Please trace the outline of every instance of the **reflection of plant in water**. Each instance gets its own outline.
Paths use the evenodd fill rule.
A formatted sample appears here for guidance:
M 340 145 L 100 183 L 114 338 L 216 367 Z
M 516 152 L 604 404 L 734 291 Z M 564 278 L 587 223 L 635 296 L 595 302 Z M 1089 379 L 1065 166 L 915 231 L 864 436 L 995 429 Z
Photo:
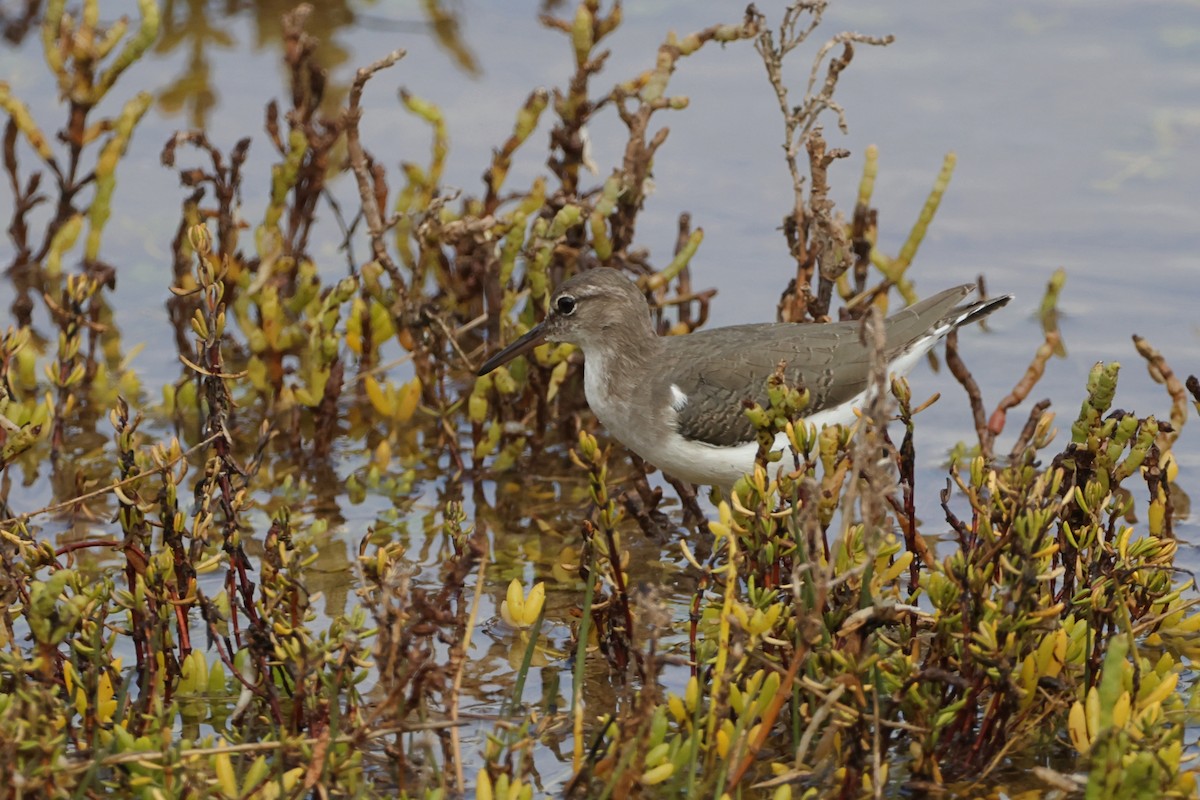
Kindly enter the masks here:
M 30 326 L 35 306 L 34 297 L 41 297 L 58 335 L 55 362 L 46 366 L 45 399 L 38 397 L 36 380 L 27 369 L 11 373 L 4 414 L 23 450 L 38 437 L 48 437 L 55 486 L 77 493 L 85 477 L 72 461 L 95 446 L 97 411 L 112 406 L 118 392 L 133 396 L 139 391 L 136 376 L 124 372 L 120 340 L 104 293 L 115 281 L 116 269 L 100 260 L 101 235 L 110 215 L 117 166 L 151 98 L 144 91 L 127 100 L 116 117 L 92 119 L 125 70 L 148 49 L 157 32 L 157 6 L 149 0 L 140 3 L 141 23 L 134 29 L 123 19 L 106 29 L 99 26 L 97 2 L 88 0 L 78 15 L 67 13 L 65 1 L 55 0 L 47 4 L 41 24 L 43 49 L 67 112 L 67 120 L 53 140 L 6 83 L 0 81 L 0 105 L 9 116 L 4 135 L 4 168 L 13 191 L 13 216 L 8 229 L 15 251 L 9 273 L 17 290 L 11 312 L 25 334 L 8 340 L 5 355 L 7 370 L 36 357 L 37 337 Z M 82 274 L 63 275 L 64 262 L 83 236 Z M 23 179 L 19 164 L 31 153 L 40 167 Z M 25 460 L 27 478 L 37 474 L 36 460 L 30 451 Z M 43 204 L 52 207 L 48 219 L 38 211 Z M 96 465 L 96 479 L 108 470 L 103 463 Z
M 51 290 L 43 278 L 57 279 L 63 255 L 72 248 L 85 225 L 84 266 L 102 278 L 108 268 L 99 262 L 100 236 L 109 215 L 116 168 L 135 127 L 149 106 L 150 96 L 143 91 L 127 101 L 116 118 L 89 119 L 123 73 L 153 43 L 158 27 L 157 5 L 151 0 L 140 0 L 141 25 L 131 32 L 128 20 L 121 20 L 106 29 L 99 27 L 97 0 L 86 1 L 78 19 L 67 13 L 65 0 L 50 0 L 41 25 L 45 57 L 67 107 L 67 121 L 55 138 L 65 146 L 66 153 L 57 151 L 24 102 L 12 95 L 8 83 L 0 81 L 0 105 L 9 117 L 4 139 L 5 168 L 14 192 L 14 216 L 9 229 L 17 253 L 9 270 L 17 275 L 20 294 L 13 306 L 14 317 L 28 325 L 32 303 L 28 292 Z M 18 172 L 18 137 L 30 148 L 53 182 L 54 196 L 48 197 L 40 191 L 45 172 L 36 171 L 23 181 Z M 31 237 L 31 212 L 44 202 L 53 204 L 53 218 Z M 90 199 L 80 194 L 89 187 L 94 188 Z
M 258 50 L 277 45 L 286 51 L 286 36 L 280 36 L 279 19 L 303 4 L 310 16 L 306 27 L 323 36 L 323 43 L 315 55 L 315 60 L 322 70 L 332 70 L 349 62 L 350 52 L 335 39 L 339 32 L 362 22 L 373 2 L 350 3 L 342 0 L 300 4 L 287 0 L 165 0 L 162 7 L 162 34 L 155 45 L 155 53 L 168 54 L 186 46 L 187 60 L 184 73 L 157 94 L 161 109 L 170 114 L 186 111 L 188 125 L 196 130 L 206 129 L 217 99 L 217 87 L 213 86 L 212 55 L 214 50 L 228 50 L 237 44 L 227 22 L 234 15 L 249 15 L 255 23 L 254 45 Z M 462 35 L 458 15 L 437 0 L 427 0 L 419 5 L 425 21 L 402 22 L 372 17 L 369 25 L 417 33 L 429 32 L 464 72 L 475 76 L 481 69 Z M 331 111 L 343 98 L 346 88 L 335 84 L 328 93 L 326 109 Z M 21 20 L 15 20 L 5 28 L 6 35 L 16 36 L 21 30 Z
M 279 36 L 291 81 L 289 102 L 266 107 L 267 145 L 202 132 L 176 133 L 161 154 L 187 190 L 174 240 L 169 305 L 182 373 L 148 409 L 107 305 L 116 269 L 98 260 L 117 165 L 147 99 L 141 94 L 111 121 L 88 118 L 118 76 L 153 40 L 157 8 L 145 0 L 140 30 L 98 29 L 92 0 L 75 20 L 52 1 L 42 36 L 69 110 L 62 155 L 4 85 L 6 169 L 13 185 L 18 324 L 0 339 L 0 612 L 0 762 L 13 765 L 31 794 L 395 795 L 533 796 L 545 759 L 571 760 L 573 796 L 868 795 L 910 786 L 975 791 L 961 782 L 995 774 L 1025 758 L 1087 772 L 1090 792 L 1103 797 L 1143 787 L 1183 796 L 1194 783 L 1182 766 L 1183 659 L 1195 657 L 1198 616 L 1173 570 L 1177 459 L 1171 450 L 1200 382 L 1179 383 L 1161 354 L 1141 339 L 1135 345 L 1172 397 L 1171 423 L 1111 410 L 1117 367 L 1097 366 L 1069 443 L 1056 452 L 1049 404 L 1035 404 L 1007 459 L 994 455 L 1009 411 L 1023 402 L 1062 343 L 1052 313 L 1063 278 L 1053 279 L 1042 314 L 1046 341 L 991 416 L 965 362 L 951 346 L 946 360 L 971 402 L 978 446 L 957 453 L 943 501 L 953 549 L 939 560 L 916 513 L 914 405 L 903 382 L 890 386 L 904 439 L 892 442 L 883 390 L 855 431 L 798 424 L 803 393 L 774 379 L 767 406 L 747 410 L 768 441 L 785 431 L 796 452 L 780 475 L 759 470 L 707 521 L 691 487 L 674 484 L 693 534 L 674 564 L 651 535 L 674 526 L 663 488 L 585 429 L 578 360 L 570 347 L 549 345 L 467 386 L 483 332 L 496 344 L 539 320 L 553 284 L 585 267 L 616 266 L 640 281 L 662 333 L 688 333 L 705 323 L 711 292 L 693 291 L 688 265 L 704 235 L 682 214 L 676 253 L 657 267 L 637 241 L 653 158 L 668 139 L 659 117 L 688 103 L 668 91 L 672 75 L 700 48 L 754 39 L 783 112 L 794 201 L 783 228 L 797 272 L 779 304 L 783 318 L 826 318 L 837 295 L 868 333 L 891 290 L 910 291 L 906 273 L 950 177 L 950 158 L 906 244 L 895 258 L 878 251 L 871 189 L 878 159 L 869 151 L 853 220 L 840 220 L 829 201 L 828 167 L 844 154 L 827 148 L 817 124 L 858 44 L 885 41 L 846 33 L 819 49 L 803 103 L 789 102 L 781 60 L 814 30 L 825 4 L 795 4 L 776 31 L 752 8 L 740 22 L 667 38 L 646 70 L 597 90 L 621 9 L 583 0 L 568 17 L 544 20 L 565 35 L 574 63 L 563 89 L 531 91 L 474 193 L 442 185 L 450 132 L 436 104 L 403 91 L 402 107 L 430 126 L 431 152 L 392 175 L 359 135 L 363 86 L 403 57 L 398 51 L 357 72 L 342 105 L 306 25 L 340 26 L 338 3 L 291 11 L 256 3 L 264 38 Z M 205 44 L 223 41 L 203 3 L 167 4 L 167 49 L 189 39 L 196 70 Z M 612 111 L 628 133 L 620 165 L 589 182 L 588 125 Z M 375 524 L 352 531 L 357 578 L 315 575 L 322 549 L 348 556 L 338 531 L 362 504 Z M 544 174 L 521 186 L 509 178 L 540 125 L 551 132 Z M 241 186 L 250 157 L 274 159 L 264 207 L 243 207 Z M 33 486 L 48 461 L 53 504 L 40 508 L 10 481 L 18 469 Z M 326 212 L 338 221 L 345 262 L 319 264 Z M 16 169 L 31 153 L 56 182 L 56 199 Z M 548 492 L 520 475 L 535 463 L 568 473 Z M 358 203 L 343 209 L 328 192 L 333 180 L 354 180 Z M 541 701 L 526 709 L 523 689 L 537 668 Z M 39 300 L 56 342 L 34 332 Z M 497 641 L 485 659 L 475 650 L 479 628 Z M 84 236 L 82 271 L 63 263 Z M 56 538 L 52 514 L 83 530 Z M 1076 788 L 1076 778 L 1045 769 L 1045 779 Z M 47 220 L 30 213 L 48 199 L 57 204 Z M 507 625 L 488 623 L 484 594 Z M 446 23 L 439 3 L 424 4 L 428 17 Z
M 165 0 L 162 9 L 162 33 L 155 45 L 155 52 L 161 54 L 170 53 L 183 46 L 187 46 L 187 59 L 184 74 L 158 93 L 159 106 L 167 113 L 178 113 L 187 106 L 188 125 L 198 130 L 206 128 L 209 115 L 216 103 L 216 93 L 211 84 L 211 50 L 228 50 L 236 43 L 223 22 L 223 16 L 211 12 L 209 0 Z

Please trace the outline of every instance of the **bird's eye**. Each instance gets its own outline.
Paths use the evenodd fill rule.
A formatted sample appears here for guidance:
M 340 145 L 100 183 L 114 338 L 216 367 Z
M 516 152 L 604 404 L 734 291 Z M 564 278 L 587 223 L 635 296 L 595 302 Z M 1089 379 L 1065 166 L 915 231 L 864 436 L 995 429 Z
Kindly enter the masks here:
M 570 316 L 575 312 L 577 306 L 577 302 L 575 298 L 569 295 L 562 295 L 555 300 L 555 309 L 559 315 Z

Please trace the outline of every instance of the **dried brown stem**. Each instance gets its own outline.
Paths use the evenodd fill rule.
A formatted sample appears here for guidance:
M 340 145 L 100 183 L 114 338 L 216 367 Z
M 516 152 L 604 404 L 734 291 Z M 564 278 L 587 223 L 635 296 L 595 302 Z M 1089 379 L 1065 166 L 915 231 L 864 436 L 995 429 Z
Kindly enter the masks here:
M 989 430 L 980 389 L 969 369 L 959 355 L 957 347 L 958 331 L 954 330 L 949 333 L 946 338 L 945 360 L 948 368 L 967 393 L 972 413 L 974 424 L 982 453 L 986 459 L 991 457 L 994 436 Z
M 397 49 L 366 67 L 358 69 L 350 91 L 347 108 L 342 112 L 342 121 L 345 129 L 350 166 L 355 176 L 361 202 L 363 215 L 367 226 L 374 258 L 387 272 L 397 292 L 404 294 L 405 283 L 399 269 L 388 252 L 384 236 L 389 226 L 383 218 L 382 204 L 378 192 L 378 180 L 369 165 L 369 160 L 362 146 L 359 125 L 362 114 L 360 104 L 363 91 L 368 80 L 377 73 L 392 66 L 405 56 L 405 50 Z
M 1149 374 L 1156 383 L 1165 386 L 1172 401 L 1170 416 L 1172 430 L 1161 435 L 1163 449 L 1169 449 L 1179 435 L 1187 419 L 1187 393 L 1184 385 L 1166 361 L 1165 357 L 1145 339 L 1135 334 L 1132 338 L 1138 352 L 1146 361 Z
M 762 722 L 757 726 L 758 732 L 748 743 L 746 751 L 729 777 L 726 785 L 731 790 L 738 786 L 764 745 L 785 702 L 791 697 L 791 692 L 786 689 L 794 685 L 801 665 L 805 662 L 809 653 L 808 647 L 802 646 L 793 651 L 789 666 L 780 682 L 781 690 L 777 692 L 768 704 L 762 715 Z
M 793 189 L 793 207 L 785 217 L 783 228 L 797 273 L 785 291 L 779 306 L 780 321 L 820 320 L 827 317 L 832 296 L 833 282 L 853 264 L 853 254 L 841 222 L 833 220 L 825 172 L 830 162 L 849 154 L 841 149 L 827 150 L 817 121 L 826 108 L 837 113 L 839 129 L 846 131 L 845 111 L 833 97 L 840 76 L 854 56 L 853 43 L 884 46 L 894 41 L 892 36 L 874 37 L 851 32 L 840 33 L 822 45 L 814 58 L 802 103 L 793 105 L 784 79 L 783 58 L 808 38 L 820 22 L 828 4 L 827 0 L 790 3 L 777 32 L 762 23 L 762 15 L 753 11 L 761 29 L 755 41 L 784 119 L 784 150 Z M 808 177 L 801 168 L 801 152 L 808 153 Z M 814 296 L 812 289 L 813 275 L 819 269 L 820 284 Z M 841 55 L 825 61 L 831 52 L 840 45 Z M 804 187 L 812 176 L 807 199 Z
M 1043 399 L 1035 404 L 1031 410 L 1027 420 L 1010 453 L 1010 460 L 1016 463 L 1025 449 L 1031 441 L 1041 417 L 1051 404 L 1050 399 Z
M 1001 400 L 992 414 L 987 427 L 992 441 L 1004 430 L 1007 411 L 1024 401 L 1043 375 L 1047 363 L 1061 345 L 1061 334 L 1056 330 L 1046 331 L 1044 342 L 1039 347 L 1022 377 L 1007 396 Z

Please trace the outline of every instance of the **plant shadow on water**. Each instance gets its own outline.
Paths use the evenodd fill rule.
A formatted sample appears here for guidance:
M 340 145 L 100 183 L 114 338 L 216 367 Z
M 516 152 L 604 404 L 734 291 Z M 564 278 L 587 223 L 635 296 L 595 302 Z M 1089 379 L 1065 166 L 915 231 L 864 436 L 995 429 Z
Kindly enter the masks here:
M 750 7 L 742 19 L 667 38 L 639 72 L 606 63 L 623 12 L 591 0 L 543 16 L 573 60 L 558 90 L 532 90 L 486 166 L 478 195 L 444 186 L 450 132 L 436 102 L 402 91 L 400 105 L 429 129 L 429 153 L 395 172 L 363 142 L 364 88 L 406 67 L 400 50 L 358 70 L 349 86 L 332 84 L 323 66 L 343 60 L 308 34 L 314 13 L 338 15 L 343 6 L 257 7 L 260 30 L 278 30 L 291 100 L 266 105 L 264 138 L 235 140 L 223 124 L 170 136 L 159 159 L 180 177 L 183 199 L 162 271 L 178 374 L 150 387 L 132 367 L 113 300 L 123 266 L 103 260 L 117 179 L 152 95 L 142 91 L 100 119 L 147 50 L 193 44 L 187 75 L 158 92 L 198 123 L 212 110 L 203 42 L 222 40 L 200 4 L 138 2 L 136 19 L 102 24 L 95 0 L 70 12 L 57 0 L 4 20 L 10 40 L 38 32 L 67 120 L 55 131 L 6 83 L 0 83 L 10 204 L 12 323 L 0 341 L 0 612 L 0 763 L 12 765 L 16 795 L 421 796 L 878 796 L 900 790 L 967 795 L 1049 791 L 1118 797 L 1191 795 L 1195 789 L 1183 732 L 1199 702 L 1184 665 L 1200 652 L 1193 582 L 1175 566 L 1175 520 L 1186 507 L 1173 446 L 1200 394 L 1196 378 L 1181 381 L 1148 341 L 1135 346 L 1170 398 L 1169 421 L 1112 408 L 1119 365 L 1096 364 L 1069 432 L 1056 430 L 1048 401 L 1023 406 L 1051 359 L 1064 353 L 1055 313 L 1065 275 L 1048 275 L 1039 345 L 1005 399 L 986 401 L 952 333 L 945 364 L 964 389 L 975 427 L 951 457 L 937 523 L 917 518 L 914 430 L 924 406 L 882 363 L 881 311 L 917 300 L 909 271 L 956 164 L 948 155 L 916 225 L 895 257 L 878 247 L 879 214 L 871 205 L 879 154 L 867 150 L 857 201 L 848 221 L 832 207 L 828 168 L 849 154 L 827 145 L 818 120 L 846 125 L 834 92 L 857 50 L 891 40 L 844 32 L 816 45 L 825 2 L 795 4 L 775 20 Z M 777 373 L 746 411 L 765 445 L 786 434 L 792 453 L 768 453 L 728 496 L 697 491 L 599 439 L 583 398 L 581 358 L 571 345 L 548 344 L 484 377 L 472 377 L 481 359 L 543 318 L 553 286 L 585 268 L 616 267 L 638 282 L 661 335 L 686 335 L 707 323 L 714 292 L 694 287 L 690 264 L 705 235 L 681 212 L 671 262 L 653 264 L 637 230 L 667 118 L 689 102 L 667 90 L 694 53 L 719 46 L 756 48 L 785 121 L 784 161 L 795 195 L 782 229 L 796 271 L 781 288 L 778 319 L 799 324 L 856 321 L 872 352 L 875 395 L 852 430 L 800 423 L 808 392 Z M 588 125 L 613 114 L 626 135 L 620 165 L 593 180 Z M 464 70 L 476 66 L 450 12 L 426 3 L 427 22 Z M 807 49 L 814 63 L 807 86 L 789 86 L 782 63 Z M 251 171 L 269 182 L 260 205 L 242 198 Z M 547 166 L 527 184 L 515 184 L 519 159 Z M 533 155 L 532 135 L 548 127 L 549 153 Z

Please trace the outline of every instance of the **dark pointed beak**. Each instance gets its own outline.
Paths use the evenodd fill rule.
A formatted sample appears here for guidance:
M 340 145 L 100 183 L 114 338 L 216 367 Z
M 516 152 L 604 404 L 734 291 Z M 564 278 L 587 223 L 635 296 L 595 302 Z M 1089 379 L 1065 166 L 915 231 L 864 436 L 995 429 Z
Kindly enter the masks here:
M 543 322 L 533 328 L 486 361 L 477 372 L 477 376 L 484 376 L 515 358 L 528 352 L 545 341 L 546 337 L 545 326 Z

